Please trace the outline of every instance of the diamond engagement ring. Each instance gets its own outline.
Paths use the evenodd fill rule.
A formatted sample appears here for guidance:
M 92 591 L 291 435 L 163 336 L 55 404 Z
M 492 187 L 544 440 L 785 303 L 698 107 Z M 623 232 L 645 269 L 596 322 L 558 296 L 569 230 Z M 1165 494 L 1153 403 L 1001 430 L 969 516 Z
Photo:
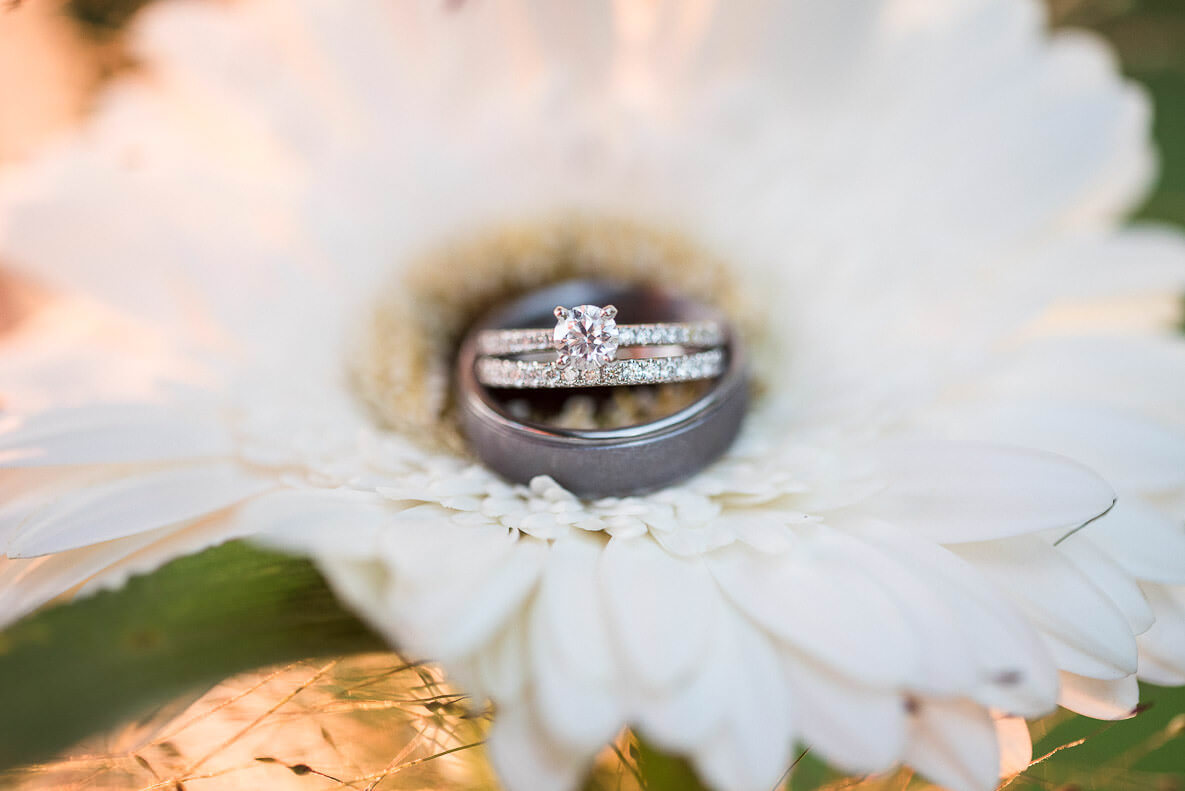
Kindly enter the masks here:
M 483 386 L 510 388 L 551 388 L 654 384 L 715 378 L 723 372 L 727 361 L 722 345 L 726 340 L 725 328 L 716 320 L 617 325 L 617 307 L 585 305 L 570 307 L 558 306 L 552 311 L 557 321 L 554 329 L 489 329 L 478 332 L 476 339 L 476 377 Z M 558 358 L 551 360 L 531 359 L 531 355 L 554 348 Z
M 470 329 L 457 352 L 454 393 L 463 431 L 472 451 L 487 466 L 510 481 L 524 483 L 545 474 L 580 497 L 628 496 L 658 489 L 693 475 L 723 454 L 736 436 L 748 405 L 748 377 L 743 344 L 717 312 L 663 288 L 589 280 L 560 283 L 522 296 L 495 309 Z M 614 428 L 571 428 L 524 416 L 513 404 L 548 404 L 563 396 L 562 391 L 542 389 L 507 391 L 505 387 L 554 387 L 553 378 L 574 370 L 581 386 L 591 370 L 598 384 L 678 381 L 680 370 L 689 370 L 685 376 L 708 379 L 694 401 L 659 417 Z M 621 307 L 621 313 L 657 323 L 616 326 L 613 305 Z M 514 359 L 488 354 L 495 350 L 504 355 L 560 354 L 548 362 Z M 552 314 L 558 321 L 555 331 L 515 329 L 545 325 Z M 631 374 L 636 365 L 663 367 L 650 378 L 645 370 Z M 552 312 L 556 303 L 580 306 Z M 635 357 L 648 352 L 666 356 Z M 681 354 L 669 357 L 674 346 Z

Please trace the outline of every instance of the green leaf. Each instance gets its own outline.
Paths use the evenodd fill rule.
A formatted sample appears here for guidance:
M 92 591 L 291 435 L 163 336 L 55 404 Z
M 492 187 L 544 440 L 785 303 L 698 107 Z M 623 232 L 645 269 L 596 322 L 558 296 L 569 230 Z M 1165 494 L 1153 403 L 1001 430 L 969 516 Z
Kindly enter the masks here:
M 136 718 L 164 703 L 205 689 L 233 674 L 271 664 L 389 648 L 382 640 L 339 604 L 310 562 L 261 550 L 238 541 L 172 562 L 150 575 L 133 578 L 124 588 L 54 607 L 26 618 L 0 634 L 0 770 L 46 759 L 83 738 Z
M 686 759 L 669 755 L 656 749 L 643 740 L 637 739 L 637 763 L 639 774 L 643 778 L 648 791 L 702 791 L 706 786 L 700 780 Z

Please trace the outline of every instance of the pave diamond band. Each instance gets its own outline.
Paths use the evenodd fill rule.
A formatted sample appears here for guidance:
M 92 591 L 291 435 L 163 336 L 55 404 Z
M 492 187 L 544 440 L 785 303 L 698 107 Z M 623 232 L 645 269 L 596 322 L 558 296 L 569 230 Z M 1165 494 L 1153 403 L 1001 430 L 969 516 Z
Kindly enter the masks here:
M 598 368 L 579 370 L 556 361 L 547 362 L 509 359 L 485 356 L 477 359 L 475 370 L 478 381 L 485 386 L 505 388 L 563 388 L 670 383 L 714 378 L 722 374 L 726 366 L 726 355 L 721 348 L 674 357 L 653 357 L 611 361 Z
M 617 325 L 617 344 L 619 348 L 641 346 L 684 346 L 706 348 L 719 346 L 725 342 L 726 334 L 719 321 L 695 321 L 660 323 Z M 483 355 L 502 356 L 554 349 L 554 330 L 541 328 L 536 329 L 505 329 L 483 330 L 477 334 L 477 353 Z
M 617 325 L 617 306 L 582 304 L 571 307 L 556 306 L 551 313 L 558 320 L 553 330 L 492 328 L 479 330 L 473 340 L 476 352 L 475 373 L 480 385 L 505 388 L 561 388 L 668 383 L 713 378 L 723 373 L 725 362 L 725 330 L 717 320 Z M 549 363 L 532 357 L 550 348 L 555 350 L 557 358 Z

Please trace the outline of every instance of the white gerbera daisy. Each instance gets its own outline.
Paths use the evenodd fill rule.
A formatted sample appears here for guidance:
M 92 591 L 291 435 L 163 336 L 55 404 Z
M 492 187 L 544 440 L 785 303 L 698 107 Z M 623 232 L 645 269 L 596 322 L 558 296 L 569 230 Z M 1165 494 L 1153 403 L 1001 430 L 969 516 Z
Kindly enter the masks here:
M 870 773 L 904 761 L 951 789 L 986 789 L 1028 759 L 1027 731 L 1016 722 L 1062 705 L 1097 718 L 1125 717 L 1137 703 L 1136 679 L 1185 684 L 1185 344 L 1172 335 L 1169 297 L 1185 286 L 1185 243 L 1170 231 L 1121 227 L 1151 177 L 1147 106 L 1092 37 L 1044 34 L 1037 4 L 1025 0 L 604 3 L 248 0 L 227 4 L 165 2 L 140 18 L 133 45 L 144 68 L 110 86 L 89 125 L 4 182 L 3 259 L 61 294 L 7 343 L 0 369 L 7 404 L 0 485 L 0 609 L 10 620 L 79 585 L 84 591 L 232 536 L 252 535 L 312 555 L 340 593 L 406 652 L 441 661 L 463 688 L 497 703 L 491 755 L 510 789 L 573 789 L 593 754 L 627 723 L 664 748 L 687 755 L 718 789 L 773 788 L 799 741 L 845 770 Z M 468 315 L 512 290 L 570 272 L 610 272 L 712 294 L 726 283 L 751 330 L 762 389 L 738 445 L 711 470 L 654 495 L 584 503 L 546 479 L 511 487 L 454 449 L 446 406 L 448 348 Z

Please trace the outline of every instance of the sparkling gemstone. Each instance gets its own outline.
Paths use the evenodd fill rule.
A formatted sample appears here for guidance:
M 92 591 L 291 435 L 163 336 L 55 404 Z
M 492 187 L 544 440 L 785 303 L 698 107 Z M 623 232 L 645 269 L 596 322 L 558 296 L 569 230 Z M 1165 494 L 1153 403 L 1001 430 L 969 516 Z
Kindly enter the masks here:
M 565 311 L 556 323 L 553 339 L 562 366 L 584 371 L 599 368 L 615 358 L 618 347 L 619 330 L 613 317 L 606 314 L 603 308 L 590 305 L 581 305 Z

